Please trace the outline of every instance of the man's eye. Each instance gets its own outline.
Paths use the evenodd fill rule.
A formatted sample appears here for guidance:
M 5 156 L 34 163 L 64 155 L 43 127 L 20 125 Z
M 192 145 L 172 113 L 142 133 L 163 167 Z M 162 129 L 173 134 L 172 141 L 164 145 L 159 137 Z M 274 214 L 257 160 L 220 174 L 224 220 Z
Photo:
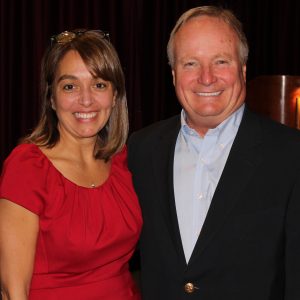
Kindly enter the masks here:
M 187 67 L 188 67 L 196 65 L 195 64 L 195 62 L 187 62 L 183 65 Z
M 226 60 L 217 60 L 216 63 L 219 65 L 226 64 L 229 62 Z

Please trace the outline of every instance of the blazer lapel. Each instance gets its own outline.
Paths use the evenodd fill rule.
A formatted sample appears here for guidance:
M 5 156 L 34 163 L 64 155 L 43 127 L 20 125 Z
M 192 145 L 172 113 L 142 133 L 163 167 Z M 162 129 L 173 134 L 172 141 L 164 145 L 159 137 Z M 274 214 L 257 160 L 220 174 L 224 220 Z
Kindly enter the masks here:
M 162 131 L 160 136 L 156 143 L 153 144 L 153 162 L 155 178 L 158 189 L 161 193 L 157 198 L 160 202 L 156 205 L 160 206 L 159 210 L 161 211 L 170 236 L 172 240 L 182 266 L 186 266 L 184 255 L 177 218 L 175 203 L 173 183 L 173 167 L 175 146 L 180 127 L 180 119 L 179 117 L 174 120 L 170 127 L 173 129 L 167 128 L 170 130 Z
M 227 161 L 222 174 L 214 195 L 208 213 L 192 255 L 189 264 L 192 264 L 193 262 L 203 251 L 218 232 L 224 222 L 238 199 L 241 192 L 261 160 L 260 152 L 258 147 L 262 140 L 260 127 L 256 117 L 246 110 L 245 111 L 240 127 L 234 142 Z

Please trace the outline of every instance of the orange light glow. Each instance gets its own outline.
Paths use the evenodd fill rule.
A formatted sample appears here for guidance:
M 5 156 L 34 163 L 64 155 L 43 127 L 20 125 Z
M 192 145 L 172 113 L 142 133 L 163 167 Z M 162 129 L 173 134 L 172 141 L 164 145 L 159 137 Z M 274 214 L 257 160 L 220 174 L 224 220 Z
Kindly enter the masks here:
M 300 129 L 300 88 L 298 88 L 293 92 L 292 96 L 294 100 L 295 99 L 296 101 L 295 106 L 296 110 L 295 108 L 296 118 L 296 128 L 299 129 Z

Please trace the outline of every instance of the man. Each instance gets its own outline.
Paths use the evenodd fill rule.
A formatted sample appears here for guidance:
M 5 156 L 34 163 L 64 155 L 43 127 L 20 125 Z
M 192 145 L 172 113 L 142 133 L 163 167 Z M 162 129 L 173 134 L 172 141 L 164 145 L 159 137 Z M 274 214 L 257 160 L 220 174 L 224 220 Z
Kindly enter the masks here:
M 247 109 L 244 104 L 246 92 L 246 65 L 248 53 L 248 45 L 240 23 L 230 11 L 215 7 L 206 6 L 192 9 L 182 15 L 172 31 L 168 46 L 168 53 L 176 94 L 183 109 L 181 115 L 155 124 L 134 134 L 129 141 L 129 166 L 133 173 L 134 184 L 142 207 L 144 222 L 140 243 L 143 300 L 171 300 L 188 299 L 211 300 L 300 300 L 300 137 L 297 131 L 258 116 Z

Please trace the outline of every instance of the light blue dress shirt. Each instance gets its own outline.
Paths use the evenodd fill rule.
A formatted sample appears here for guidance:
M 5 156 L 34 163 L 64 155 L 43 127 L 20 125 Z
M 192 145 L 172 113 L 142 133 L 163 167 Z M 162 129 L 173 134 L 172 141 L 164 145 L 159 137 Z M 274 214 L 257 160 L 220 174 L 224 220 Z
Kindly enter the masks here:
M 185 113 L 182 109 L 181 116 L 181 129 L 178 136 L 175 149 L 174 168 L 174 186 L 176 209 L 181 238 L 187 264 L 188 263 L 206 217 L 215 190 L 223 170 L 241 121 L 244 109 L 244 104 L 239 109 L 215 128 L 209 130 L 203 138 L 193 129 L 188 126 L 185 119 Z

